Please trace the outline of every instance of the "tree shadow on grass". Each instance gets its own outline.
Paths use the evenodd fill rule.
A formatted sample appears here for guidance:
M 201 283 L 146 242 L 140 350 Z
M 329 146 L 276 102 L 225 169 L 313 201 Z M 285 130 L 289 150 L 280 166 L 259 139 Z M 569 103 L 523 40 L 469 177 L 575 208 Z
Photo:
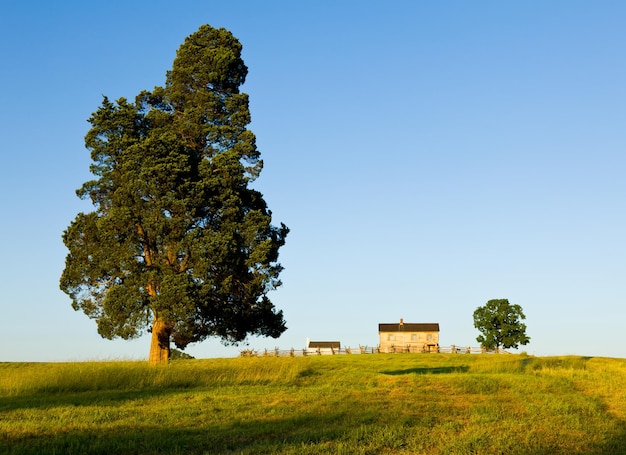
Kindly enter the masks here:
M 527 370 L 554 369 L 566 369 L 583 370 L 587 368 L 587 362 L 594 358 L 586 356 L 581 357 L 577 356 L 568 356 L 564 357 L 547 357 L 543 358 L 539 357 L 530 357 L 517 360 L 519 368 L 522 372 Z
M 250 454 L 259 453 L 280 453 L 285 450 L 294 453 L 304 446 L 320 445 L 339 440 L 347 429 L 341 423 L 344 416 L 338 414 L 308 415 L 275 420 L 263 419 L 227 421 L 222 424 L 204 424 L 199 420 L 193 427 L 151 426 L 132 427 L 122 426 L 111 428 L 83 430 L 73 430 L 51 434 L 21 436 L 0 438 L 0 454 L 23 455 L 50 453 L 73 455 L 99 455 L 122 454 L 127 455 L 186 454 L 210 455 L 240 453 Z
M 612 437 L 598 450 L 597 454 L 622 454 L 626 453 L 626 422 L 622 421 L 619 422 L 620 430 L 618 433 L 612 435 Z
M 398 370 L 390 370 L 380 372 L 387 375 L 398 375 L 415 374 L 419 375 L 432 374 L 443 374 L 464 373 L 469 371 L 469 366 L 446 366 L 442 367 L 418 367 L 406 369 Z
M 159 396 L 164 396 L 181 391 L 177 389 L 144 389 L 135 391 L 103 390 L 82 392 L 48 393 L 37 392 L 4 397 L 0 397 L 0 413 L 11 411 L 31 409 L 46 409 L 54 407 L 94 405 L 107 406 L 117 406 L 128 401 L 134 401 L 140 399 L 152 399 Z
M 343 448 L 344 453 L 391 453 L 405 444 L 414 442 L 411 435 L 424 431 L 420 420 L 415 420 L 413 414 L 402 416 L 404 424 L 414 425 L 414 429 L 383 428 L 389 423 L 384 419 L 370 418 L 349 407 L 329 411 L 325 409 L 318 413 L 304 413 L 297 415 L 271 417 L 260 414 L 252 418 L 237 418 L 224 414 L 224 421 L 203 421 L 202 413 L 212 412 L 204 408 L 213 404 L 198 403 L 198 415 L 193 412 L 182 421 L 169 420 L 161 426 L 156 415 L 147 416 L 148 422 L 133 425 L 111 422 L 98 427 L 58 428 L 39 433 L 19 431 L 12 435 L 0 433 L 0 455 L 78 454 L 85 455 L 155 455 L 159 454 L 188 455 L 311 453 L 334 453 L 332 449 Z M 579 450 L 570 450 L 567 454 L 589 454 L 594 455 L 626 453 L 626 422 L 607 416 L 615 421 L 612 434 L 608 434 L 604 440 L 594 444 L 586 443 L 581 435 Z M 387 372 L 383 374 L 447 374 L 467 371 L 467 367 L 437 367 L 433 368 L 416 368 Z M 536 451 L 522 452 L 526 438 L 522 433 L 512 432 L 510 438 L 519 438 L 520 450 L 511 453 L 549 453 L 562 454 L 567 453 L 556 445 L 541 450 L 540 444 L 532 446 Z M 439 427 L 440 433 L 454 438 L 457 430 Z M 441 416 L 436 409 L 427 421 L 436 423 Z M 495 448 L 485 441 L 484 453 L 494 453 Z M 109 400 L 127 400 L 129 395 L 108 396 Z M 354 434 L 354 428 L 361 429 L 357 438 Z M 379 435 L 384 435 L 389 440 L 381 441 Z M 399 453 L 409 453 L 407 449 Z
M 355 439 L 353 435 L 346 438 L 357 422 L 348 418 L 340 412 L 321 414 L 306 414 L 301 416 L 272 419 L 235 420 L 208 424 L 198 421 L 189 426 L 143 425 L 136 427 L 126 425 L 97 429 L 75 429 L 44 434 L 32 434 L 24 436 L 0 436 L 0 455 L 34 455 L 45 454 L 88 455 L 191 455 L 313 453 L 334 453 L 333 448 L 340 447 L 353 453 L 392 453 L 391 449 L 404 447 L 405 442 L 410 443 L 412 431 L 391 431 L 387 441 L 375 440 L 380 433 L 380 424 L 361 424 L 362 437 Z M 600 444 L 582 444 L 578 450 L 562 450 L 556 445 L 544 450 L 525 452 L 521 444 L 520 450 L 511 452 L 517 455 L 524 453 L 585 454 L 597 455 L 626 453 L 626 428 L 622 425 L 616 433 Z M 482 448 L 489 454 L 496 449 L 487 443 Z M 406 449 L 399 453 L 409 453 Z

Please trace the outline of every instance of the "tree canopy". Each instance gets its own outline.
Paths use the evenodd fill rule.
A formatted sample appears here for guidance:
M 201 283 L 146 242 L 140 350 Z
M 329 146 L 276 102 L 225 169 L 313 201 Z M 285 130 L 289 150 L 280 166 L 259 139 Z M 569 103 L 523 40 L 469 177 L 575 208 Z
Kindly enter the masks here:
M 477 337 L 477 340 L 485 349 L 516 348 L 520 345 L 525 345 L 529 343 L 530 339 L 526 334 L 526 325 L 520 321 L 526 319 L 521 306 L 509 303 L 508 299 L 495 299 L 487 301 L 486 305 L 478 308 L 473 312 L 474 325 L 482 334 Z
M 73 308 L 96 320 L 99 334 L 108 339 L 137 337 L 148 331 L 152 332 L 150 363 L 168 361 L 170 340 L 181 348 L 215 335 L 226 343 L 238 343 L 250 334 L 277 337 L 286 329 L 282 311 L 276 309 L 266 294 L 281 284 L 279 277 L 282 267 L 277 261 L 279 249 L 284 244 L 288 229 L 282 222 L 278 228 L 271 224 L 271 214 L 261 193 L 251 188 L 250 183 L 259 176 L 263 164 L 252 132 L 247 128 L 250 118 L 248 95 L 239 91 L 248 73 L 241 56 L 242 45 L 229 31 L 203 25 L 181 45 L 163 86 L 141 92 L 132 103 L 123 97 L 113 103 L 106 97 L 89 120 L 91 127 L 84 140 L 93 160 L 90 170 L 96 179 L 86 182 L 77 192 L 79 197 L 92 200 L 94 211 L 79 214 L 63 234 L 63 240 L 69 251 L 60 283 L 60 288 L 71 297 Z

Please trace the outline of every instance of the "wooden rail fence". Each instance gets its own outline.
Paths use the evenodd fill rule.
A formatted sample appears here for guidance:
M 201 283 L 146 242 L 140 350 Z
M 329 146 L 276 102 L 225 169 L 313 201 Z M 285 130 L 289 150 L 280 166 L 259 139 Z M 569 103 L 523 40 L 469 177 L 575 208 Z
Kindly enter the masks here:
M 508 353 L 503 350 L 496 351 L 494 350 L 488 350 L 482 347 L 476 347 L 452 345 L 446 347 L 442 346 L 434 348 L 430 351 L 424 351 L 407 347 L 393 347 L 388 351 L 381 351 L 379 347 L 360 346 L 357 348 L 326 348 L 294 349 L 282 350 L 278 348 L 260 350 L 248 349 L 240 351 L 240 357 L 295 357 L 324 355 L 339 355 L 362 354 L 398 353 L 438 353 L 469 354 Z

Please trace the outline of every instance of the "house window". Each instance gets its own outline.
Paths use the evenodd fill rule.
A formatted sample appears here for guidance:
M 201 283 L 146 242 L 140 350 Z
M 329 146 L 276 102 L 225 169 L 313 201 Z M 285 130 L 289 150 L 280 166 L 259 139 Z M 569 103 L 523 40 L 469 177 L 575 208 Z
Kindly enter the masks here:
M 411 340 L 413 341 L 417 341 L 418 337 L 417 334 L 412 334 L 411 336 Z
M 393 341 L 395 340 L 395 336 L 393 334 L 389 334 L 388 337 L 388 341 Z
M 428 341 L 432 341 L 433 337 L 432 334 L 428 334 L 427 339 Z

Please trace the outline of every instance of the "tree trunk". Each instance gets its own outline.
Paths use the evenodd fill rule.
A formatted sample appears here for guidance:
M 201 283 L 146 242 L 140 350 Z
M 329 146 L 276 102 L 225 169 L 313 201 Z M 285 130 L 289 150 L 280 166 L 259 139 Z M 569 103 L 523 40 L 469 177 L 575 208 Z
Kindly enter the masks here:
M 170 350 L 170 334 L 171 330 L 168 324 L 165 323 L 161 318 L 155 317 L 153 324 L 149 360 L 149 365 L 156 365 L 167 364 L 169 360 Z

